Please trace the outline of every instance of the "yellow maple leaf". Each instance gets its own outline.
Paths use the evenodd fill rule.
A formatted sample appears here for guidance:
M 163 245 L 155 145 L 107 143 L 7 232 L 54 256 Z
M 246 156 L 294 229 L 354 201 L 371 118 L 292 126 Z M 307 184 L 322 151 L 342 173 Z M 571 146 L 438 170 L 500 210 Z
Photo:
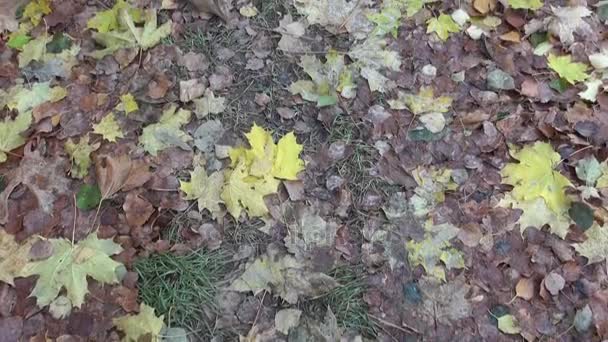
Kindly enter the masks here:
M 451 97 L 446 96 L 434 97 L 434 92 L 432 87 L 421 87 L 418 94 L 412 94 L 399 91 L 398 94 L 398 99 L 390 100 L 388 102 L 391 108 L 399 110 L 408 109 L 415 115 L 434 112 L 444 113 L 448 112 L 453 100 Z
M 32 116 L 30 111 L 21 113 L 13 120 L 7 118 L 3 121 L 0 121 L 0 163 L 7 161 L 7 153 L 16 148 L 26 143 L 26 139 L 20 134 L 28 130 L 32 120 Z
M 272 169 L 272 175 L 277 178 L 289 180 L 297 180 L 297 174 L 304 169 L 304 164 L 303 160 L 299 158 L 299 156 L 303 149 L 302 145 L 298 144 L 295 136 L 293 132 L 290 132 L 279 140 L 276 151 L 276 154 Z
M 224 175 L 220 172 L 215 172 L 208 176 L 203 166 L 196 166 L 192 172 L 190 172 L 191 176 L 190 182 L 182 181 L 180 179 L 180 188 L 186 195 L 185 200 L 197 200 L 199 211 L 206 209 L 209 210 L 214 218 L 216 217 L 217 213 L 221 211 L 219 204 L 222 202 L 220 196 L 224 180 Z
M 572 185 L 570 181 L 554 169 L 561 160 L 560 155 L 554 151 L 549 143 L 538 142 L 531 146 L 527 146 L 518 151 L 511 150 L 512 156 L 520 162 L 518 163 L 510 163 L 505 166 L 501 172 L 503 179 L 503 183 L 514 186 L 511 194 L 514 199 L 518 201 L 531 201 L 537 198 L 543 198 L 549 208 L 556 214 L 561 214 L 568 210 L 570 201 L 565 192 L 564 188 Z
M 556 213 L 549 209 L 544 199 L 539 197 L 533 200 L 520 202 L 516 200 L 508 193 L 499 203 L 498 206 L 517 209 L 523 210 L 523 212 L 519 219 L 520 231 L 522 236 L 527 227 L 534 227 L 540 230 L 546 223 L 549 227 L 551 232 L 557 235 L 562 239 L 566 237 L 570 226 L 570 220 L 566 213 Z
M 14 278 L 20 276 L 23 268 L 27 263 L 30 249 L 36 239 L 28 239 L 21 244 L 18 244 L 15 240 L 13 235 L 6 233 L 4 229 L 0 229 L 0 281 L 13 285 L 14 285 Z
M 33 0 L 24 8 L 23 15 L 24 18 L 29 18 L 32 24 L 35 26 L 39 24 L 41 20 L 42 16 L 46 15 L 51 13 L 50 5 L 48 0 Z
M 114 318 L 113 321 L 114 325 L 120 330 L 125 333 L 124 341 L 130 342 L 133 341 L 137 342 L 142 337 L 150 335 L 152 341 L 159 341 L 160 339 L 159 335 L 164 326 L 163 320 L 164 316 L 157 317 L 154 311 L 154 308 L 150 307 L 143 303 L 140 303 L 140 312 L 136 315 L 131 315 Z
M 233 217 L 238 218 L 244 208 L 251 217 L 259 217 L 269 213 L 264 201 L 264 196 L 271 194 L 276 192 L 280 182 L 271 175 L 267 174 L 263 177 L 254 177 L 249 174 L 246 160 L 241 159 L 233 170 L 227 170 L 225 175 L 226 183 L 221 194 L 221 198 L 224 202 L 229 212 Z
M 105 139 L 111 142 L 116 142 L 116 138 L 123 138 L 124 136 L 122 131 L 119 125 L 116 120 L 113 112 L 111 112 L 103 118 L 99 123 L 93 126 L 93 133 L 102 135 L 104 139 Z
M 130 113 L 139 110 L 139 107 L 137 102 L 134 97 L 131 93 L 126 93 L 120 97 L 121 103 L 120 105 L 122 110 L 128 115 Z
M 456 33 L 460 31 L 460 28 L 450 15 L 445 14 L 441 14 L 438 18 L 432 18 L 427 21 L 427 33 L 435 32 L 442 41 L 446 41 L 449 37 L 451 33 Z
M 588 239 L 583 242 L 574 244 L 574 247 L 577 252 L 588 259 L 589 264 L 601 262 L 607 258 L 608 254 L 608 225 L 600 226 L 595 222 L 585 233 Z

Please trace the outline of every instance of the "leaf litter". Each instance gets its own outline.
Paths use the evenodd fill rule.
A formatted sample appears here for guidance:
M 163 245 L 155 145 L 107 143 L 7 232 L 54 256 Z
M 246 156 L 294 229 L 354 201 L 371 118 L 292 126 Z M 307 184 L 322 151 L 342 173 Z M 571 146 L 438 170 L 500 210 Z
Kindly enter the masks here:
M 605 4 L 558 4 L 537 0 L 448 2 L 413 0 L 358 1 L 298 0 L 291 2 L 238 2 L 203 0 L 177 6 L 176 1 L 161 1 L 160 6 L 124 1 L 77 3 L 60 0 L 1 2 L 0 119 L 0 277 L 3 302 L 0 335 L 12 340 L 58 339 L 137 340 L 144 337 L 162 340 L 407 340 L 568 338 L 597 341 L 608 337 L 605 287 L 608 174 L 605 146 L 608 141 L 607 97 L 603 84 L 608 63 L 602 30 L 607 18 Z M 230 256 L 199 266 L 209 249 Z M 354 270 L 357 287 L 335 270 Z M 193 283 L 201 291 L 194 304 L 186 295 Z M 170 276 L 178 271 L 188 282 L 178 282 Z M 163 287 L 162 298 L 149 291 Z

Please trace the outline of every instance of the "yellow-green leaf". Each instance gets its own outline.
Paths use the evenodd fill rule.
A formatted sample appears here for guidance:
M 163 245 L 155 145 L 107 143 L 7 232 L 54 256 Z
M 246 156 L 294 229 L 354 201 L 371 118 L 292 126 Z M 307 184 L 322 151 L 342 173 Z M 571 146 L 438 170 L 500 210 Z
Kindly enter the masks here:
M 125 94 L 120 97 L 122 107 L 122 111 L 123 109 L 127 115 L 140 109 L 137 102 L 134 97 L 131 93 L 126 93 L 128 94 Z
M 582 63 L 574 62 L 573 63 L 571 55 L 556 56 L 551 53 L 548 57 L 548 66 L 554 71 L 562 78 L 569 82 L 570 84 L 574 84 L 581 81 L 585 81 L 589 76 L 586 72 L 588 66 Z
M 303 149 L 302 145 L 298 144 L 295 136 L 293 132 L 290 132 L 279 140 L 277 145 L 276 154 L 272 169 L 272 175 L 277 178 L 289 180 L 296 180 L 298 173 L 304 169 L 304 162 L 299 156 Z
M 73 245 L 69 239 L 51 239 L 47 240 L 52 246 L 53 254 L 46 259 L 28 263 L 23 270 L 23 276 L 39 275 L 36 284 L 30 295 L 37 298 L 38 307 L 43 307 L 51 303 L 59 294 L 64 287 L 67 298 L 71 301 L 71 305 L 80 308 L 88 291 L 88 277 L 105 284 L 118 283 L 120 268 L 124 266 L 110 258 L 110 256 L 120 253 L 123 249 L 110 239 L 98 239 L 94 232 L 85 239 Z
M 547 205 L 544 199 L 540 197 L 532 200 L 520 202 L 516 200 L 508 193 L 499 203 L 499 206 L 504 207 L 510 207 L 522 210 L 522 214 L 519 219 L 518 223 L 519 223 L 522 237 L 527 227 L 534 227 L 540 230 L 545 224 L 549 225 L 551 232 L 563 239 L 565 238 L 568 232 L 571 222 L 566 212 L 558 213 L 553 212 Z
M 571 182 L 564 176 L 555 170 L 561 159 L 559 154 L 555 152 L 550 144 L 542 142 L 538 142 L 531 146 L 527 146 L 520 150 L 511 150 L 511 155 L 520 162 L 518 163 L 510 163 L 505 166 L 501 172 L 503 179 L 503 183 L 514 186 L 511 194 L 514 199 L 520 202 L 525 201 L 532 201 L 538 198 L 543 198 L 549 208 L 556 214 L 561 214 L 568 210 L 570 201 L 565 192 L 566 187 L 571 186 Z
M 540 0 L 509 0 L 508 2 L 509 6 L 510 6 L 515 9 L 526 9 L 537 10 L 543 7 L 543 2 Z
M 446 41 L 449 37 L 451 33 L 455 33 L 460 32 L 460 28 L 450 15 L 445 14 L 441 14 L 438 18 L 432 18 L 427 21 L 427 33 L 435 32 L 441 40 Z
M 185 199 L 188 200 L 197 200 L 199 211 L 207 209 L 215 219 L 220 211 L 221 213 L 220 203 L 222 203 L 220 196 L 224 182 L 224 176 L 222 172 L 217 171 L 208 176 L 204 168 L 204 167 L 197 165 L 191 173 L 190 171 L 191 177 L 189 182 L 180 180 L 180 189 L 186 194 Z
M 99 123 L 93 126 L 93 133 L 102 135 L 104 139 L 108 140 L 110 142 L 116 142 L 118 138 L 123 138 L 124 136 L 122 131 L 117 121 L 116 121 L 114 113 L 111 112 L 105 116 Z
M 142 337 L 149 336 L 153 342 L 160 340 L 160 333 L 164 326 L 163 320 L 164 316 L 157 317 L 154 308 L 148 306 L 144 303 L 141 303 L 138 315 L 131 315 L 119 317 L 113 319 L 113 324 L 126 335 L 122 341 L 131 342 L 138 342 Z
M 22 134 L 24 132 L 29 128 L 32 118 L 31 112 L 27 112 L 21 113 L 13 120 L 7 117 L 2 121 L 0 121 L 0 163 L 7 161 L 7 153 L 14 149 L 23 145 L 26 141 Z
M 0 281 L 7 283 L 14 286 L 14 278 L 21 276 L 21 273 L 28 260 L 31 247 L 35 241 L 35 238 L 30 238 L 19 244 L 15 240 L 14 235 L 8 234 L 5 230 L 0 228 Z
M 22 68 L 26 66 L 33 61 L 41 61 L 46 52 L 46 45 L 50 42 L 52 38 L 44 34 L 32 40 L 22 46 L 21 51 L 18 57 L 19 63 L 19 67 Z
M 179 128 L 188 123 L 191 117 L 191 111 L 183 109 L 178 109 L 177 105 L 171 104 L 163 113 L 158 123 L 152 124 L 145 127 L 139 139 L 140 144 L 143 146 L 145 151 L 155 156 L 158 152 L 167 148 L 176 146 L 186 150 L 190 149 L 187 143 L 192 140 L 191 136 Z
M 420 114 L 436 112 L 443 113 L 448 112 L 453 100 L 451 97 L 446 96 L 434 97 L 434 92 L 432 87 L 421 87 L 418 94 L 412 94 L 399 91 L 398 94 L 398 99 L 390 100 L 388 102 L 391 108 L 399 110 L 407 109 L 416 115 Z
M 601 262 L 605 260 L 608 256 L 608 225 L 600 226 L 595 222 L 592 227 L 585 232 L 587 239 L 583 242 L 574 244 L 575 250 L 581 255 L 587 258 L 589 264 Z
M 43 16 L 52 12 L 50 7 L 49 0 L 33 0 L 24 8 L 23 15 L 24 18 L 29 18 L 32 24 L 35 26 L 39 24 Z
M 502 332 L 506 334 L 518 334 L 522 331 L 517 320 L 514 316 L 509 314 L 506 314 L 502 316 L 497 318 L 498 324 L 498 329 Z
M 87 135 L 82 137 L 78 143 L 74 143 L 71 138 L 66 141 L 65 145 L 65 149 L 72 161 L 72 165 L 70 173 L 72 177 L 82 179 L 87 175 L 91 162 L 90 154 L 100 147 L 100 142 L 89 146 L 89 136 Z
M 112 8 L 107 10 L 99 11 L 87 22 L 87 27 L 103 33 L 118 29 L 121 25 L 119 19 L 119 14 L 120 10 L 127 10 L 135 22 L 141 22 L 143 15 L 143 11 L 140 9 L 132 7 L 124 0 L 118 0 Z

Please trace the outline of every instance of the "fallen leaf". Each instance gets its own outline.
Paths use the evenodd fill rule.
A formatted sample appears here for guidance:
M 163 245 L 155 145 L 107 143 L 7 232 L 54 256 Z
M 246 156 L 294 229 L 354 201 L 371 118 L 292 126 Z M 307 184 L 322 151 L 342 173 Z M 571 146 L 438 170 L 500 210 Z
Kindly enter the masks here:
M 134 192 L 131 192 L 126 195 L 125 200 L 123 206 L 127 222 L 131 227 L 139 227 L 143 226 L 150 217 L 154 211 L 154 208 L 150 202 L 141 196 Z
M 474 0 L 473 2 L 473 6 L 477 11 L 483 15 L 484 15 L 492 11 L 496 8 L 496 0 Z
M 239 13 L 243 16 L 249 18 L 256 16 L 259 12 L 257 8 L 253 5 L 251 4 L 247 4 L 249 5 L 244 6 L 239 9 Z
M 116 318 L 113 319 L 114 326 L 125 334 L 123 341 L 130 342 L 137 342 L 143 337 L 148 336 L 152 341 L 156 341 L 160 336 L 161 331 L 164 327 L 163 316 L 157 317 L 154 308 L 148 306 L 144 303 L 140 303 L 139 313 L 136 315 L 129 315 Z
M 521 278 L 518 282 L 515 289 L 516 293 L 516 296 L 528 301 L 532 299 L 534 297 L 535 289 L 535 283 L 533 279 L 529 278 Z
M 389 105 L 393 109 L 401 110 L 406 109 L 410 110 L 414 114 L 419 114 L 435 112 L 443 113 L 448 112 L 453 100 L 449 97 L 445 96 L 441 96 L 437 98 L 434 97 L 434 90 L 430 87 L 421 87 L 418 94 L 411 94 L 400 91 L 398 93 L 398 98 L 394 100 L 388 100 Z
M 111 112 L 103 117 L 101 121 L 93 126 L 93 133 L 101 135 L 104 139 L 110 142 L 116 142 L 118 138 L 125 138 L 119 124 L 116 120 L 113 112 Z
M 216 97 L 211 89 L 205 89 L 203 98 L 193 100 L 195 107 L 194 111 L 198 119 L 199 118 L 203 118 L 211 114 L 219 114 L 223 112 L 226 108 L 226 99 L 223 97 Z
M 513 334 L 515 335 L 520 333 L 521 329 L 517 320 L 517 319 L 512 315 L 507 314 L 497 318 L 498 324 L 498 329 L 502 332 L 506 334 Z
M 177 105 L 171 103 L 164 111 L 158 123 L 151 124 L 143 128 L 143 131 L 139 138 L 139 142 L 143 147 L 145 151 L 155 156 L 162 150 L 167 148 L 176 146 L 184 150 L 191 150 L 187 143 L 191 141 L 192 137 L 188 134 L 179 128 L 188 123 L 191 117 L 191 111 L 183 109 L 178 109 Z
M 28 260 L 28 256 L 31 248 L 35 241 L 33 238 L 28 239 L 21 243 L 17 243 L 13 235 L 6 233 L 6 231 L 0 227 L 0 281 L 1 281 L 14 286 L 14 278 L 21 276 L 22 271 Z
M 356 39 L 364 39 L 372 29 L 372 25 L 367 18 L 364 10 L 365 2 L 358 1 L 336 0 L 295 0 L 294 4 L 297 10 L 301 15 L 305 16 L 310 24 L 318 24 L 322 26 L 331 33 L 338 34 L 348 32 Z
M 591 27 L 583 18 L 590 16 L 592 13 L 586 6 L 570 6 L 566 7 L 552 7 L 553 16 L 544 21 L 548 28 L 548 31 L 559 38 L 562 44 L 568 46 L 575 42 L 573 33 L 576 32 L 584 36 L 593 34 Z
M 503 178 L 503 183 L 514 186 L 511 194 L 514 199 L 520 202 L 525 201 L 531 201 L 537 198 L 543 198 L 547 205 L 554 213 L 559 214 L 564 213 L 568 209 L 570 201 L 565 192 L 565 188 L 571 186 L 571 182 L 564 176 L 553 169 L 561 159 L 560 155 L 554 151 L 550 144 L 541 142 L 537 142 L 531 146 L 527 146 L 520 150 L 511 150 L 511 155 L 520 162 L 518 163 L 509 163 L 500 171 Z
M 558 295 L 560 290 L 564 289 L 565 282 L 564 278 L 560 275 L 558 273 L 552 272 L 551 271 L 544 279 L 543 283 L 545 288 L 554 296 Z
M 126 93 L 120 97 L 121 103 L 121 107 L 120 109 L 124 110 L 125 114 L 127 115 L 140 109 L 137 102 L 134 97 L 131 93 Z
M 123 188 L 128 181 L 133 169 L 133 163 L 126 154 L 119 157 L 105 156 L 101 156 L 96 159 L 96 165 L 95 163 L 96 170 L 97 182 L 101 191 L 103 199 L 108 199 Z
M 214 172 L 208 176 L 203 166 L 197 166 L 190 172 L 191 177 L 189 182 L 183 181 L 180 180 L 180 190 L 184 192 L 187 195 L 183 199 L 190 200 L 197 200 L 199 212 L 206 209 L 211 213 L 213 218 L 216 218 L 221 211 L 220 204 L 222 201 L 220 197 L 224 183 L 224 174 L 219 171 Z
M 5 162 L 8 158 L 7 154 L 14 149 L 23 145 L 26 141 L 22 134 L 29 129 L 32 119 L 31 112 L 25 112 L 17 115 L 13 121 L 9 117 L 5 117 L 4 121 L 0 121 L 0 163 Z
M 285 335 L 288 335 L 290 329 L 298 326 L 302 312 L 301 310 L 293 309 L 284 309 L 277 312 L 275 316 L 275 326 L 277 330 Z
M 432 18 L 427 21 L 427 33 L 435 32 L 441 41 L 446 41 L 449 37 L 451 33 L 456 33 L 460 32 L 460 28 L 457 23 L 453 20 L 451 16 L 444 14 L 440 14 L 439 18 Z
M 89 136 L 87 135 L 80 138 L 79 143 L 74 143 L 71 138 L 66 141 L 64 148 L 70 157 L 72 162 L 72 166 L 70 171 L 70 175 L 75 178 L 82 179 L 87 175 L 91 162 L 90 154 L 98 149 L 101 145 L 99 142 L 89 146 Z
M 572 62 L 572 58 L 570 55 L 558 56 L 551 54 L 548 57 L 548 66 L 560 76 L 571 84 L 575 84 L 581 81 L 585 81 L 589 76 L 586 72 L 588 67 L 584 64 L 580 63 Z
M 578 253 L 588 259 L 588 264 L 603 262 L 608 254 L 608 227 L 604 226 L 600 226 L 595 222 L 592 227 L 585 232 L 587 239 L 581 243 L 575 243 L 573 246 Z
M 186 103 L 198 98 L 205 94 L 206 87 L 203 82 L 199 79 L 195 78 L 195 79 L 181 81 L 179 82 L 180 94 L 180 102 Z
M 513 198 L 511 194 L 508 194 L 497 204 L 502 207 L 518 209 L 522 210 L 523 212 L 518 221 L 522 237 L 527 227 L 534 227 L 540 230 L 545 225 L 549 225 L 551 232 L 564 239 L 568 233 L 571 222 L 565 212 L 556 213 L 550 209 L 543 198 L 537 198 L 525 201 L 518 201 Z
M 508 4 L 514 9 L 526 9 L 537 10 L 543 7 L 543 2 L 540 0 L 508 0 Z
M 30 295 L 36 297 L 38 306 L 43 307 L 51 303 L 59 294 L 62 288 L 66 288 L 66 297 L 71 301 L 71 305 L 80 308 L 88 291 L 88 276 L 102 283 L 110 284 L 119 282 L 118 269 L 123 266 L 109 257 L 121 252 L 122 248 L 111 240 L 101 240 L 97 238 L 96 233 L 92 233 L 86 239 L 74 244 L 66 239 L 48 239 L 53 247 L 53 253 L 48 259 L 28 263 L 23 269 L 23 276 L 39 275 L 39 277 Z
M 368 82 L 371 91 L 376 91 L 385 92 L 397 86 L 385 76 L 381 74 L 381 70 L 399 71 L 402 61 L 398 52 L 387 49 L 387 41 L 377 36 L 371 36 L 359 44 L 353 45 L 348 54 L 349 57 L 356 61 L 356 65 L 360 69 L 360 73 Z M 338 87 L 343 93 L 344 84 Z M 354 92 L 354 85 L 352 87 Z

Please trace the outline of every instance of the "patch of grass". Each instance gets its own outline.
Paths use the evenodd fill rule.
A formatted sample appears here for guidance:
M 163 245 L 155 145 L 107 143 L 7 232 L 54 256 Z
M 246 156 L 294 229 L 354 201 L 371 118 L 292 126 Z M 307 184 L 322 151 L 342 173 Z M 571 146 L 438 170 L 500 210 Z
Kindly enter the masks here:
M 339 326 L 349 329 L 355 330 L 368 337 L 374 337 L 378 334 L 376 325 L 368 315 L 368 308 L 366 304 L 363 300 L 363 296 L 366 290 L 366 286 L 362 279 L 364 270 L 360 267 L 342 266 L 333 270 L 329 275 L 333 277 L 338 281 L 340 285 L 322 297 L 310 301 L 304 304 L 304 311 L 308 314 L 314 317 L 324 317 L 328 305 L 336 317 Z
M 138 274 L 139 300 L 156 309 L 156 314 L 165 315 L 165 323 L 171 327 L 182 327 L 188 330 L 200 340 L 211 335 L 213 323 L 213 317 L 208 317 L 218 311 L 215 301 L 218 284 L 228 270 L 229 256 L 224 250 L 210 252 L 201 250 L 185 255 L 177 255 L 169 253 L 154 254 L 147 258 L 139 259 L 134 265 L 134 269 Z
M 259 230 L 259 228 L 263 227 L 265 223 L 261 220 L 257 219 L 250 219 L 244 223 L 240 223 L 238 220 L 230 219 L 225 221 L 224 231 L 224 235 L 227 243 L 237 246 L 246 245 L 252 246 L 262 252 L 264 246 L 269 242 L 268 235 Z

